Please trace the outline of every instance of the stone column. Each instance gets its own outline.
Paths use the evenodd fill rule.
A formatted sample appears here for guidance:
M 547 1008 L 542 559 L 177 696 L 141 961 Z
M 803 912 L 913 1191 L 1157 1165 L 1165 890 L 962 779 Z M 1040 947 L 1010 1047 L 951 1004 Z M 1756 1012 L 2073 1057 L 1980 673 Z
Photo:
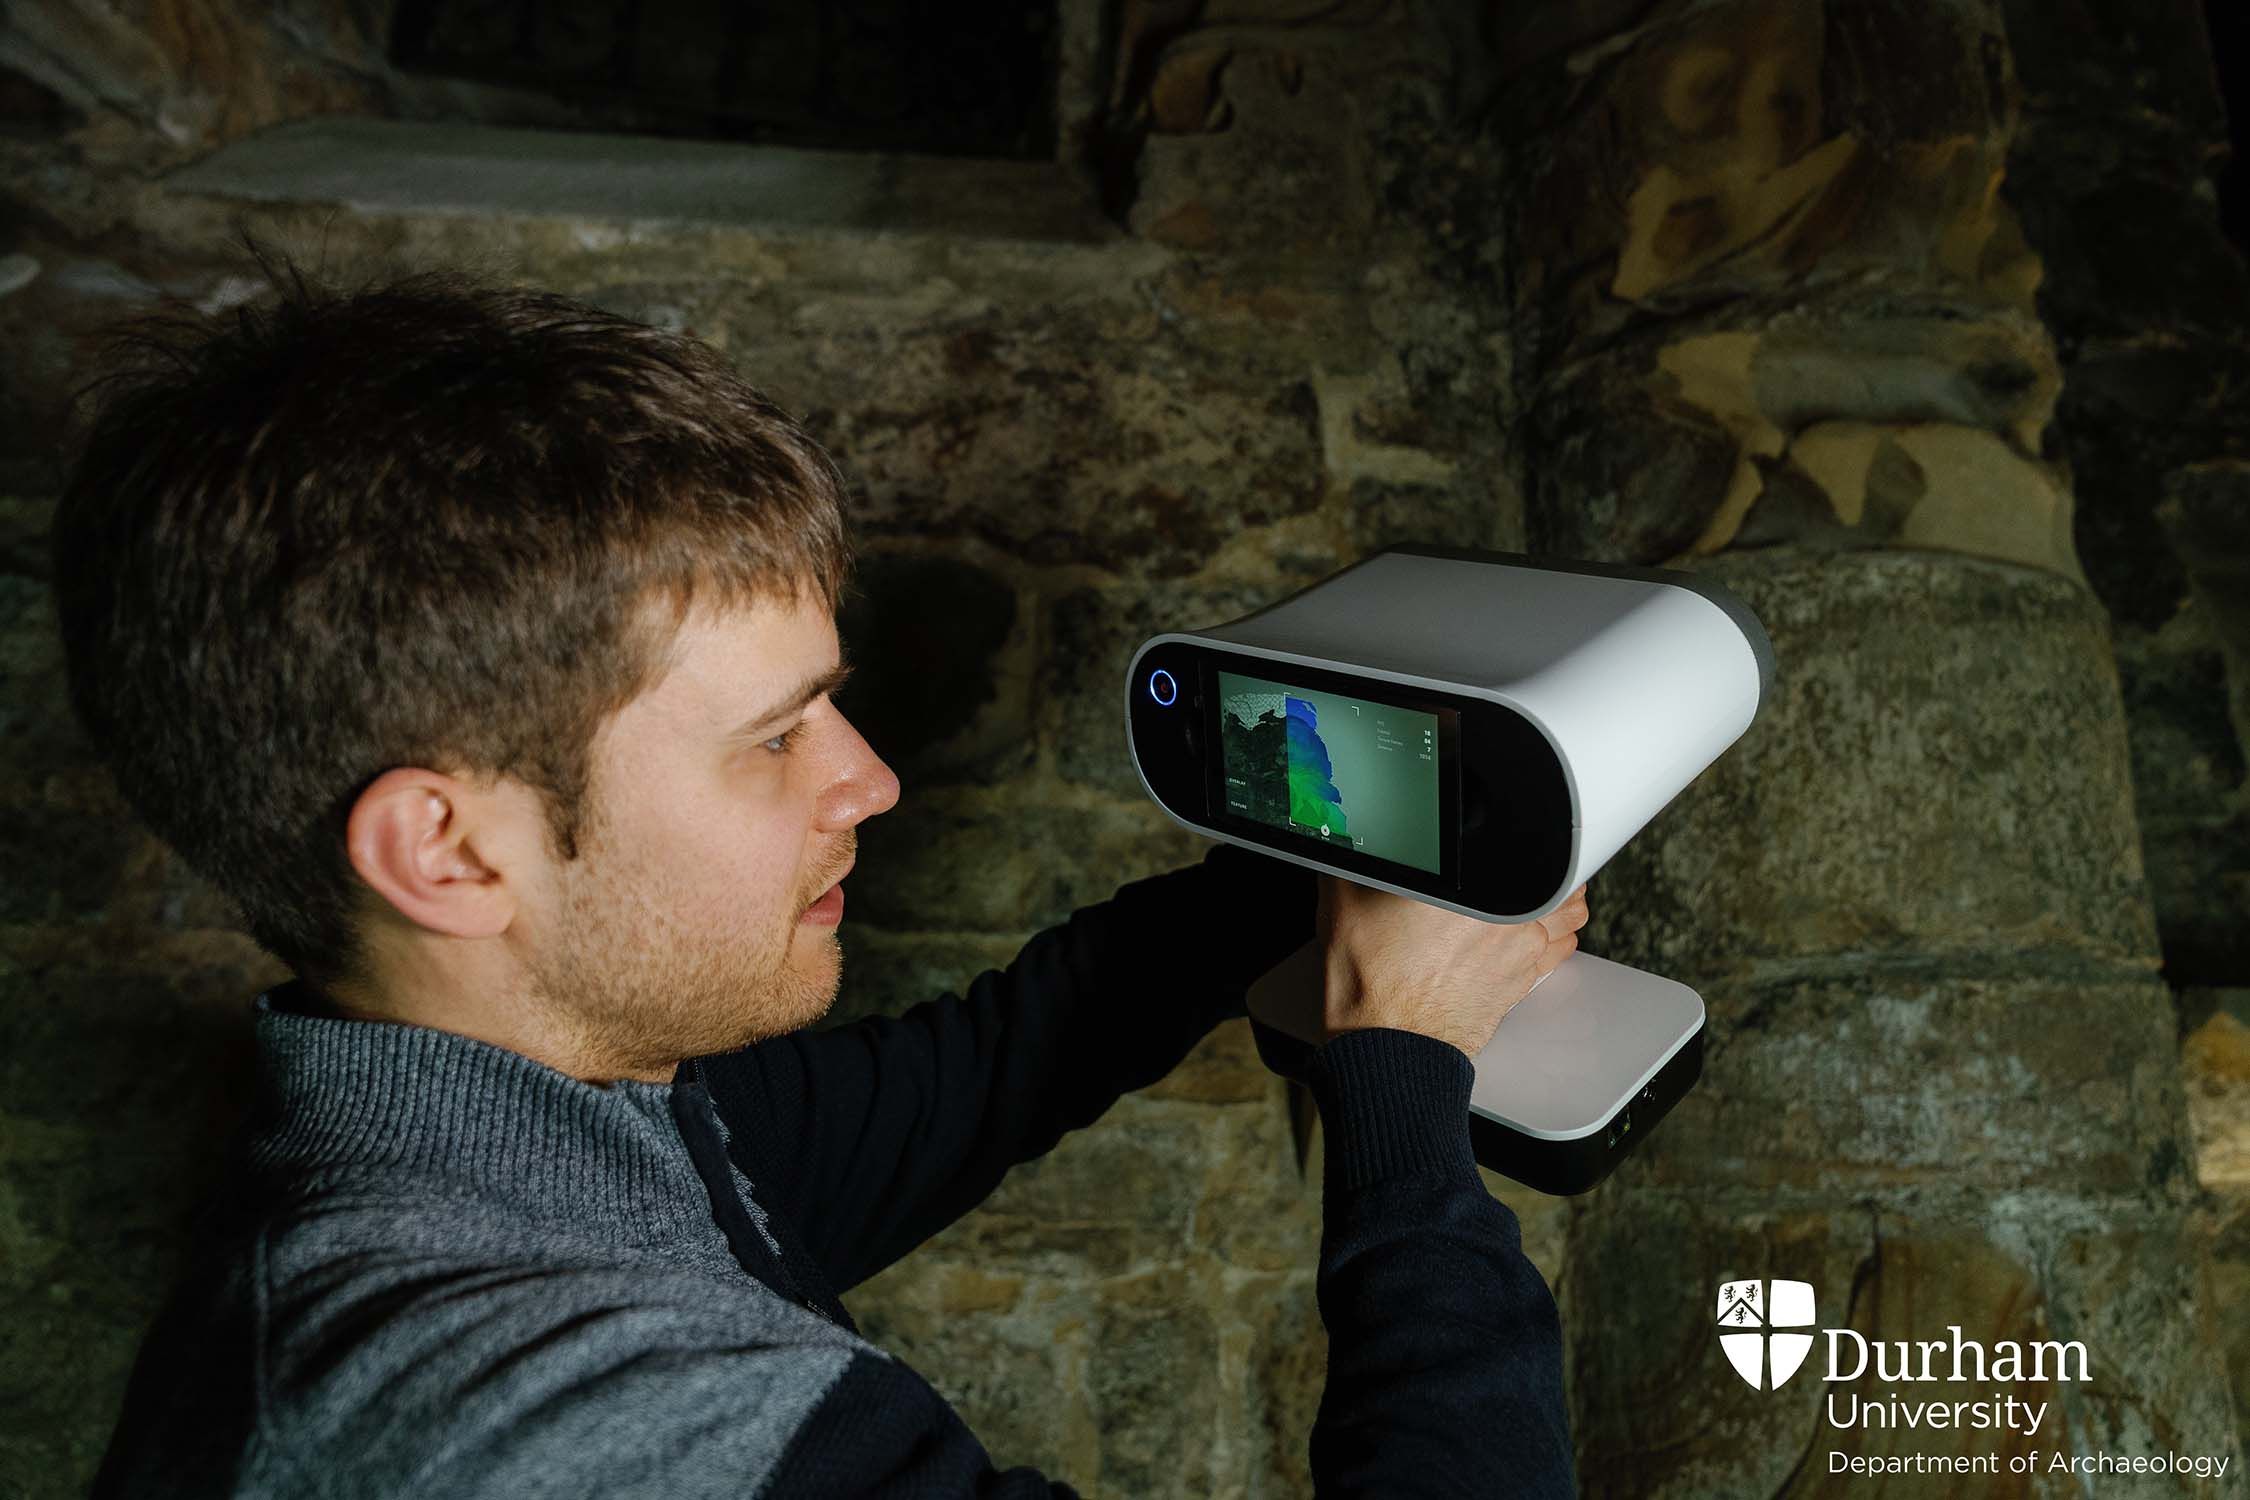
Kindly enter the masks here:
M 2023 115 L 2001 8 L 1959 0 L 1739 0 L 1714 5 L 1541 7 L 1510 36 L 1502 133 L 1510 140 L 1529 536 L 1539 549 L 1707 571 L 1741 593 L 1772 632 L 1780 674 L 1756 725 L 1594 881 L 1586 949 L 1694 983 L 1711 1009 L 1705 1079 L 1609 1183 L 1573 1206 L 1564 1311 L 1586 1493 L 1645 1495 L 1847 1490 L 1829 1455 L 1992 1454 L 2002 1476 L 1909 1479 L 1948 1492 L 2083 1492 L 2050 1454 L 2238 1452 L 2222 1363 L 2199 1313 L 2208 1281 L 2170 1003 L 2144 874 L 2110 624 L 2074 545 L 2072 485 L 2050 439 L 2062 371 L 2008 169 Z M 1948 1383 L 1827 1382 L 1827 1340 L 1782 1390 L 1750 1389 L 1720 1355 L 1714 1318 L 1720 1281 L 1774 1276 L 1813 1283 L 1817 1324 L 1877 1339 L 2078 1340 L 2090 1353 L 2090 1380 Z M 2047 1403 L 2038 1431 L 1834 1427 L 1829 1401 L 1990 1400 Z

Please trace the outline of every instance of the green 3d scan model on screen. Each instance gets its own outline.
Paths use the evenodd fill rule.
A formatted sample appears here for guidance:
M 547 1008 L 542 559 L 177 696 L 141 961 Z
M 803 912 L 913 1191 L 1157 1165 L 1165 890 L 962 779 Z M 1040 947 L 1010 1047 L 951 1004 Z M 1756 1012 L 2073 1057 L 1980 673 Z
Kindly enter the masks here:
M 1227 810 L 1273 827 L 1431 871 L 1439 869 L 1439 784 L 1436 715 L 1224 672 L 1218 675 L 1221 760 Z

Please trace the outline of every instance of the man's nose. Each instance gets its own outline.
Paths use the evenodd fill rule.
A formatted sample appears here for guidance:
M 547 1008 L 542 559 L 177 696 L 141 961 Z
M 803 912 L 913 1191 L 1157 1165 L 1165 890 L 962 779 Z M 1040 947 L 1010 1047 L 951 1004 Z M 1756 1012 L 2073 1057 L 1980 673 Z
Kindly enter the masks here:
M 855 743 L 848 770 L 823 795 L 821 821 L 835 828 L 847 828 L 896 806 L 901 786 L 894 772 L 854 729 L 850 732 Z

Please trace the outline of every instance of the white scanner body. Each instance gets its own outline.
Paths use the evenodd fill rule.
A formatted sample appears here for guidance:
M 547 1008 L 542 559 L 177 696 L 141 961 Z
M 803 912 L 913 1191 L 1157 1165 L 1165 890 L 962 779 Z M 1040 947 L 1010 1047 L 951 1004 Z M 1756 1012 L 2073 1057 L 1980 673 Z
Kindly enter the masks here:
M 1725 587 L 1687 571 L 1626 568 L 1509 553 L 1395 546 L 1232 623 L 1153 636 L 1136 651 L 1125 685 L 1129 745 L 1144 788 L 1172 817 L 1198 832 L 1491 922 L 1524 922 L 1549 914 L 1749 727 L 1773 683 L 1772 646 L 1755 616 Z M 1470 1126 L 1480 1162 L 1547 1192 L 1579 1192 L 1597 1182 L 1699 1077 L 1705 1007 L 1689 986 L 1577 952 L 1509 1011 L 1477 1063 Z M 1429 786 L 1440 805 L 1440 839 L 1387 860 L 1314 830 L 1241 816 L 1242 786 L 1227 764 L 1247 726 L 1220 718 L 1221 689 L 1254 684 L 1394 718 L 1385 750 L 1397 751 L 1403 734 L 1438 751 L 1397 772 Z M 1320 955 L 1310 943 L 1252 988 L 1251 1011 L 1267 1061 L 1289 1072 L 1285 1037 L 1308 1045 L 1321 1035 Z

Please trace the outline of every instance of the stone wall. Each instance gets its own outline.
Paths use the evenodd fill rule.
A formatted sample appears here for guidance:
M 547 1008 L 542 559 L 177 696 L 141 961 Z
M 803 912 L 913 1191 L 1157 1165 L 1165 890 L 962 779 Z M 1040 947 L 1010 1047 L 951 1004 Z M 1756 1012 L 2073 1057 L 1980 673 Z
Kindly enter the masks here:
M 865 562 L 842 628 L 864 668 L 843 703 L 903 780 L 900 807 L 864 827 L 838 1017 L 899 1010 L 1007 960 L 1029 932 L 1201 848 L 1148 805 L 1125 762 L 1115 688 L 1131 646 L 1157 627 L 1228 618 L 1397 539 L 1711 569 L 1773 632 L 1781 673 L 1759 725 L 1595 881 L 1587 949 L 1694 982 L 1713 1012 L 1705 1081 L 1608 1185 L 1564 1202 L 1493 1179 L 1562 1300 L 1587 1493 L 1735 1493 L 1825 1483 L 1814 1387 L 1774 1397 L 1741 1387 L 1716 1351 L 1707 1299 L 1722 1276 L 1802 1275 L 1822 1290 L 1821 1321 L 1891 1334 L 2083 1338 L 2098 1379 L 2054 1393 L 2068 1445 L 2235 1450 L 2226 1361 L 2250 1361 L 2250 1257 L 2208 1251 L 2228 1202 L 2197 1177 L 2233 1144 L 2227 994 L 2242 985 L 2244 647 L 2230 412 L 2238 265 L 2199 194 L 2218 120 L 2193 8 L 1839 0 L 1489 8 L 1437 0 L 1065 0 L 1060 155 L 1030 211 L 990 178 L 887 164 L 942 215 L 879 196 L 824 224 L 817 193 L 651 216 L 646 203 L 460 198 L 465 176 L 406 172 L 404 193 L 327 195 L 274 175 L 274 141 L 328 154 L 319 182 L 373 179 L 359 135 L 289 135 L 321 116 L 566 126 L 616 123 L 400 75 L 381 59 L 382 7 L 175 0 L 132 10 L 32 0 L 0 36 L 0 549 L 9 769 L 0 838 L 16 877 L 0 895 L 0 1491 L 82 1493 L 211 1157 L 243 1102 L 244 1001 L 279 972 L 116 802 L 64 711 L 42 572 L 59 395 L 92 366 L 101 325 L 167 294 L 220 308 L 246 296 L 238 226 L 341 268 L 467 262 L 708 338 L 807 420 L 852 474 Z M 1325 1351 L 1313 1298 L 1319 1144 L 1300 1173 L 1286 1098 L 1236 1024 L 850 1299 L 860 1321 L 953 1399 L 1002 1464 L 1032 1463 L 1101 1494 L 1299 1495 Z M 2158 290 L 2129 234 L 2156 212 L 2195 275 Z M 2184 1089 L 2172 988 L 2187 954 L 2199 1031 Z M 507 148 L 459 126 L 452 161 Z
M 1773 633 L 1780 684 L 1758 726 L 1616 861 L 1598 884 L 1588 948 L 1698 982 L 1714 1016 L 1706 1077 L 1667 1125 L 1570 1219 L 1566 1313 L 1588 1493 L 1641 1495 L 1835 1489 L 1830 1451 L 2041 1456 L 2009 1492 L 2077 1492 L 2042 1454 L 2237 1451 L 2220 1323 L 2231 1303 L 2206 1264 L 2221 1203 L 2200 1187 L 2165 960 L 2198 953 L 2239 976 L 2241 846 L 2203 842 L 2241 797 L 2239 735 L 2225 725 L 2218 633 L 2186 587 L 2180 536 L 2155 525 L 2159 503 L 2224 481 L 2205 459 L 2220 423 L 2151 390 L 2146 366 L 2102 377 L 2094 360 L 2169 359 L 2185 387 L 2227 366 L 2224 339 L 2185 342 L 2132 297 L 2219 317 L 2242 273 L 2206 202 L 2192 202 L 2218 121 L 2200 28 L 2187 7 L 2016 7 L 1946 0 L 1740 0 L 1732 4 L 1556 8 L 1511 36 L 1499 127 L 1518 150 L 1510 175 L 1530 537 L 1566 553 L 1707 568 L 1742 593 Z M 2054 1385 L 2043 1431 L 1839 1434 L 1815 1382 L 1778 1399 L 1711 1372 L 1710 1329 L 1683 1312 L 1682 1292 L 1761 1273 L 1811 1281 L 1821 1323 L 1880 1337 L 2077 1338 L 2093 1352 L 2092 1381 Z M 2155 273 L 2149 236 L 2174 244 L 2188 275 Z M 2152 403 L 2130 420 L 2095 403 L 2106 388 Z M 2137 644 L 2134 618 L 2171 626 L 2165 649 Z M 2213 539 L 2230 509 L 2220 500 L 2193 512 Z M 2098 355 L 2082 330 L 2099 319 L 2120 347 Z M 2201 784 L 2195 830 L 2185 828 L 2183 780 Z M 2091 296 L 2096 265 L 2132 284 Z M 2163 229 L 2121 206 L 2162 201 Z M 2189 724 L 2214 759 L 2181 756 Z M 2204 883 L 2160 873 L 2192 858 Z M 2183 456 L 2138 466 L 2146 444 Z M 1870 1378 L 1838 1394 L 1889 1395 Z

